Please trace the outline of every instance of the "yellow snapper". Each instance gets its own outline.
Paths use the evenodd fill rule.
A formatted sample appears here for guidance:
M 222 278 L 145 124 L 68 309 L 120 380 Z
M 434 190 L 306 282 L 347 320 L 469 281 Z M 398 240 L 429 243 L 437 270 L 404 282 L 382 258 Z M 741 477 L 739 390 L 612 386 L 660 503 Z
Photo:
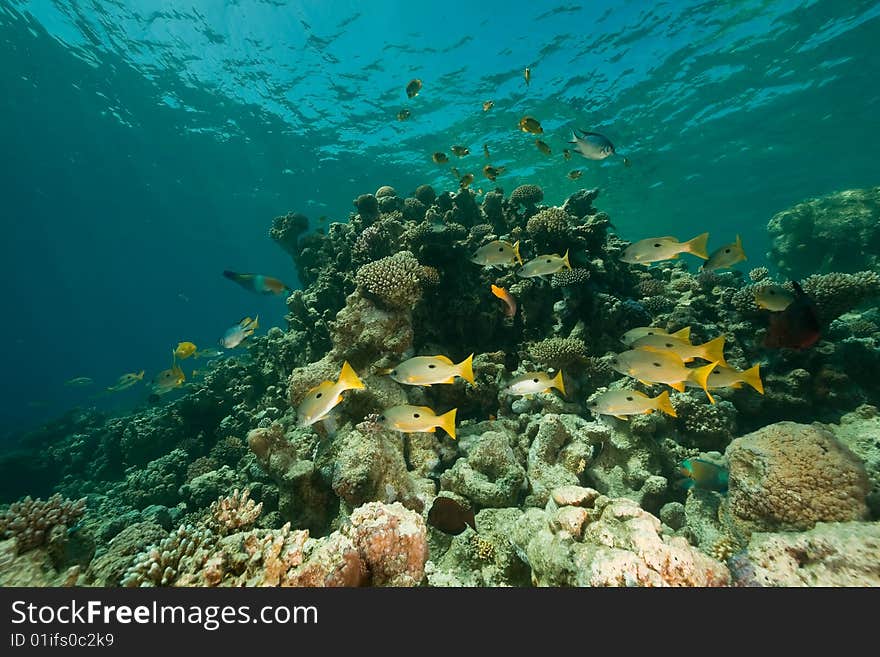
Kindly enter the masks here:
M 243 318 L 238 324 L 228 329 L 219 341 L 220 346 L 230 349 L 237 347 L 246 339 L 251 336 L 258 327 L 258 315 L 254 320 L 249 317 Z
M 710 373 L 707 379 L 707 386 L 709 389 L 726 388 L 728 387 L 736 389 L 741 388 L 743 384 L 747 384 L 761 394 L 765 394 L 759 370 L 760 364 L 757 364 L 746 370 L 740 371 L 732 367 L 726 365 L 718 364 Z M 697 385 L 689 383 L 688 385 Z
M 335 406 L 342 402 L 342 393 L 347 390 L 354 389 L 364 389 L 364 384 L 346 360 L 343 364 L 337 381 L 326 380 L 309 390 L 297 409 L 297 415 L 298 425 L 303 427 L 311 425 L 326 418 Z
M 706 393 L 711 402 L 716 403 L 708 391 L 706 381 L 716 363 L 693 369 L 687 368 L 683 360 L 672 352 L 660 352 L 641 350 L 630 350 L 617 355 L 610 363 L 614 370 L 647 384 L 662 383 L 668 385 L 674 389 L 683 392 L 687 381 L 692 381 L 698 384 Z
M 531 395 L 548 391 L 552 388 L 559 390 L 562 395 L 566 395 L 564 385 L 563 374 L 561 370 L 552 378 L 544 372 L 528 372 L 514 377 L 501 392 L 519 396 Z
M 107 387 L 107 390 L 112 392 L 124 390 L 133 386 L 144 377 L 145 371 L 142 370 L 138 373 L 128 373 L 119 377 L 116 384 Z
M 706 251 L 709 233 L 704 233 L 686 242 L 679 242 L 677 238 L 668 236 L 644 239 L 633 243 L 626 248 L 619 260 L 632 264 L 648 264 L 676 258 L 682 253 L 690 253 L 705 260 L 709 259 Z
M 686 327 L 671 334 L 664 329 L 657 327 L 636 327 L 628 331 L 622 336 L 621 341 L 626 345 L 631 345 L 637 340 L 645 336 L 652 335 L 667 335 L 678 338 L 685 341 L 689 341 L 690 335 L 690 327 Z
M 162 395 L 180 386 L 185 380 L 185 375 L 180 366 L 175 364 L 169 369 L 163 370 L 154 377 L 153 382 L 153 389 L 156 394 Z
M 711 362 L 726 364 L 724 357 L 724 351 L 725 339 L 723 335 L 700 345 L 693 345 L 687 340 L 683 340 L 670 335 L 647 335 L 631 343 L 632 349 L 642 349 L 654 351 L 668 351 L 674 353 L 681 358 L 684 362 L 688 363 L 698 358 Z
M 778 312 L 785 310 L 794 300 L 794 295 L 788 290 L 782 286 L 778 285 L 767 286 L 756 288 L 754 295 L 756 305 L 763 309 Z
M 522 266 L 517 275 L 524 278 L 539 277 L 553 274 L 565 268 L 572 269 L 569 260 L 567 249 L 565 255 L 561 256 L 554 254 L 538 256 Z
M 523 263 L 519 251 L 520 242 L 518 241 L 513 244 L 502 240 L 495 240 L 477 249 L 471 258 L 471 262 L 484 266 L 498 267 L 516 262 Z
M 434 433 L 437 426 L 442 428 L 452 439 L 456 438 L 455 418 L 457 409 L 453 409 L 444 414 L 438 416 L 431 408 L 423 406 L 399 405 L 385 410 L 378 418 L 379 423 L 386 428 L 405 433 L 425 432 Z
M 413 357 L 401 363 L 390 372 L 391 378 L 401 384 L 409 385 L 430 386 L 434 384 L 452 384 L 457 375 L 474 385 L 474 377 L 472 367 L 473 353 L 467 358 L 456 365 L 447 357 L 442 355 Z
M 738 234 L 734 243 L 723 246 L 712 253 L 707 261 L 703 264 L 702 269 L 706 271 L 731 268 L 734 264 L 747 260 L 746 254 L 744 252 L 740 236 Z
M 676 418 L 676 413 L 671 404 L 668 391 L 664 391 L 656 397 L 651 398 L 641 392 L 633 390 L 608 390 L 587 405 L 594 412 L 599 414 L 612 415 L 618 419 L 627 420 L 629 415 L 649 414 L 655 411 L 660 411 Z

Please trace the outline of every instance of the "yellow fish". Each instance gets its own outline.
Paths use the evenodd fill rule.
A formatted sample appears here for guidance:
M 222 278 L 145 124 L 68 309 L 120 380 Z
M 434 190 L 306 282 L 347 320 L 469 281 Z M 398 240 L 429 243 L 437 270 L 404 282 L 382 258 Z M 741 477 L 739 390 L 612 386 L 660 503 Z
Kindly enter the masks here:
M 781 285 L 771 285 L 761 287 L 755 289 L 755 302 L 760 308 L 776 312 L 784 311 L 794 300 L 793 294 Z
M 297 409 L 297 415 L 298 425 L 302 427 L 309 426 L 326 418 L 335 406 L 342 402 L 342 393 L 347 390 L 354 389 L 363 389 L 365 386 L 346 360 L 343 364 L 337 381 L 326 380 L 309 390 Z
M 703 389 L 711 402 L 715 403 L 707 388 L 707 378 L 717 363 L 694 369 L 688 369 L 681 358 L 672 352 L 658 352 L 642 350 L 630 350 L 617 355 L 611 362 L 611 367 L 616 371 L 636 379 L 646 384 L 663 383 L 683 393 L 687 381 L 695 382 Z
M 390 377 L 399 383 L 409 385 L 430 386 L 434 384 L 452 384 L 457 375 L 474 385 L 474 377 L 472 367 L 473 353 L 467 359 L 455 365 L 448 357 L 442 355 L 413 357 L 403 362 L 390 371 Z
M 676 413 L 670 401 L 669 392 L 664 390 L 658 397 L 651 398 L 641 392 L 633 390 L 608 390 L 587 405 L 595 413 L 607 415 L 612 415 L 618 419 L 627 420 L 629 415 L 649 414 L 655 411 L 660 411 L 676 418 Z
M 543 141 L 537 138 L 535 141 L 536 146 L 540 152 L 546 155 L 551 155 L 551 148 Z
M 511 245 L 509 242 L 502 240 L 495 240 L 476 250 L 471 258 L 471 262 L 482 266 L 497 267 L 504 265 L 514 264 L 514 262 L 523 263 L 519 251 L 520 242 L 518 241 Z
M 729 268 L 738 263 L 747 260 L 746 254 L 744 252 L 740 236 L 738 234 L 734 243 L 723 246 L 712 253 L 707 261 L 703 264 L 702 269 L 708 271 Z
M 621 341 L 626 345 L 630 345 L 640 338 L 650 335 L 660 335 L 664 336 L 669 335 L 678 339 L 689 342 L 690 334 L 690 327 L 686 327 L 678 331 L 671 334 L 664 329 L 657 327 L 636 327 L 628 331 L 622 336 Z
M 728 387 L 736 389 L 740 388 L 745 384 L 749 385 L 759 393 L 764 395 L 764 390 L 759 370 L 760 364 L 757 364 L 746 370 L 740 371 L 732 367 L 719 364 L 709 373 L 707 380 L 707 387 L 711 389 Z
M 197 349 L 196 345 L 191 342 L 180 342 L 173 351 L 174 358 L 184 359 L 188 358 L 196 353 Z
M 409 98 L 412 98 L 418 95 L 422 87 L 422 81 L 419 79 L 413 79 L 407 84 L 406 89 L 406 93 Z
M 143 369 L 138 373 L 128 373 L 119 377 L 116 384 L 105 388 L 109 391 L 119 391 L 124 390 L 133 386 L 144 377 L 145 371 Z
M 453 145 L 450 149 L 453 154 L 459 157 L 463 157 L 470 154 L 469 148 L 464 146 L 458 145 Z
M 570 151 L 568 150 L 570 149 L 563 149 L 562 155 L 565 160 L 570 160 L 572 156 Z
M 536 277 L 549 275 L 558 272 L 564 268 L 573 269 L 569 264 L 568 249 L 562 257 L 555 254 L 547 255 L 541 255 L 526 263 L 522 267 L 517 273 L 518 276 L 526 278 Z
M 579 179 L 582 175 L 582 171 L 578 169 L 569 172 L 567 175 L 569 179 L 574 180 Z
M 460 189 L 467 189 L 474 179 L 474 175 L 469 173 L 460 177 L 459 183 Z
M 484 176 L 490 180 L 495 181 L 498 176 L 505 171 L 505 167 L 495 167 L 490 165 L 486 165 L 483 169 Z
M 212 348 L 208 348 L 206 349 L 198 350 L 193 354 L 193 358 L 197 358 L 196 359 L 205 357 L 210 358 L 214 358 L 223 355 L 223 351 L 218 349 Z
M 543 129 L 539 121 L 533 117 L 529 116 L 523 116 L 519 122 L 519 127 L 521 131 L 535 134 L 539 134 L 543 133 Z
M 559 390 L 562 395 L 566 394 L 564 386 L 563 374 L 561 370 L 552 378 L 544 372 L 528 372 L 514 377 L 501 392 L 519 396 L 531 395 L 548 391 L 552 388 Z
M 661 237 L 644 239 L 633 243 L 628 246 L 621 257 L 621 261 L 632 264 L 648 264 L 665 260 L 678 258 L 680 253 L 690 253 L 705 260 L 709 257 L 706 250 L 709 233 L 704 233 L 686 242 L 680 242 L 674 237 Z
M 448 157 L 445 153 L 441 152 L 435 152 L 432 156 L 432 160 L 438 164 L 443 164 L 448 162 Z
M 153 389 L 156 394 L 162 395 L 180 386 L 185 380 L 185 375 L 180 366 L 175 364 L 169 369 L 163 370 L 154 377 L 153 382 Z
M 724 354 L 725 339 L 723 335 L 700 345 L 692 345 L 689 341 L 668 335 L 647 335 L 634 341 L 630 346 L 634 349 L 642 349 L 662 352 L 666 351 L 674 353 L 687 363 L 697 358 L 726 365 Z
M 494 101 L 490 100 L 488 100 L 483 102 L 482 108 L 483 112 L 487 112 L 487 111 L 491 110 L 494 105 Z
M 437 426 L 442 428 L 452 439 L 456 438 L 455 418 L 457 409 L 453 409 L 442 415 L 436 415 L 432 408 L 422 406 L 398 405 L 385 410 L 378 418 L 379 423 L 386 428 L 405 433 L 426 432 L 434 433 Z
M 529 67 L 524 68 L 524 78 L 527 86 L 531 85 L 530 84 L 531 76 L 531 72 Z
M 411 111 L 407 109 L 403 109 L 398 112 L 396 116 L 397 120 L 402 121 L 409 119 L 411 115 Z

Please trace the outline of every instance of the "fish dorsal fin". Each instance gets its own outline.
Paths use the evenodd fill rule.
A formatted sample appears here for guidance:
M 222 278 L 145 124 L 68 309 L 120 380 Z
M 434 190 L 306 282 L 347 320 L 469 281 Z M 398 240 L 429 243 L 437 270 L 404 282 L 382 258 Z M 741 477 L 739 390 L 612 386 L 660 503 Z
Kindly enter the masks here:
M 449 358 L 443 355 L 436 355 L 432 357 L 448 365 L 454 365 L 453 361 Z
M 681 329 L 671 334 L 671 336 L 685 341 L 690 342 L 690 335 L 691 327 L 689 326 Z
M 674 389 L 680 392 L 684 392 L 685 390 L 685 385 L 683 381 L 681 382 L 667 384 Z
M 248 316 L 247 316 L 243 318 L 238 323 L 240 327 L 245 328 L 252 322 L 252 319 Z
M 431 416 L 435 416 L 436 414 L 432 408 L 425 406 L 416 406 L 415 409 L 425 415 Z

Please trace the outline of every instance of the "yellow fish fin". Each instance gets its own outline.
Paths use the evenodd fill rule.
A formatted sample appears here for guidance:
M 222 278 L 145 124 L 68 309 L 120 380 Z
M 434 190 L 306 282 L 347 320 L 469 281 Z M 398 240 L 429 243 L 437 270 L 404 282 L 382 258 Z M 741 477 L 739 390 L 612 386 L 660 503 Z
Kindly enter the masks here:
M 251 328 L 255 330 L 260 327 L 259 326 L 259 316 L 257 315 L 254 319 L 251 325 Z
M 615 414 L 614 417 L 621 420 L 626 421 L 628 421 L 628 417 L 624 415 L 621 415 Z
M 687 326 L 671 334 L 671 336 L 685 341 L 690 342 L 690 335 L 691 327 Z
M 710 341 L 700 345 L 701 352 L 701 357 L 710 362 L 714 362 L 726 366 L 726 362 L 724 356 L 725 337 L 721 335 Z
M 754 366 L 743 372 L 743 380 L 763 396 L 764 392 L 763 384 L 760 375 L 759 368 L 760 364 L 755 364 Z
M 458 375 L 473 385 L 475 382 L 472 366 L 473 356 L 473 352 L 463 361 L 456 366 Z
M 450 377 L 450 378 L 440 382 L 442 384 L 452 384 L 456 381 L 454 376 Z M 430 384 L 426 384 L 425 387 L 430 387 Z
M 351 366 L 349 365 L 348 361 L 344 361 L 337 383 L 342 386 L 342 390 L 353 389 L 363 389 L 365 386 Z
M 437 417 L 439 425 L 452 439 L 456 439 L 456 433 L 455 420 L 457 409 L 455 408 L 446 413 Z
M 569 261 L 569 250 L 567 249 L 563 257 L 563 262 L 566 268 L 570 270 L 572 269 L 572 268 Z
M 452 365 L 454 364 L 452 360 L 446 356 L 442 355 L 436 355 L 432 357 L 448 365 Z
M 745 254 L 742 243 L 740 235 L 737 234 L 735 246 L 739 251 L 744 261 L 747 260 L 746 254 Z
M 142 380 L 146 371 L 142 370 L 137 374 L 136 378 L 139 380 Z
M 709 256 L 707 250 L 707 244 L 709 235 L 708 231 L 684 243 L 685 251 L 686 251 L 704 260 L 708 260 Z
M 564 397 L 566 394 L 564 384 L 563 373 L 561 369 L 554 378 L 551 387 L 556 387 L 561 393 Z
M 520 263 L 518 264 L 523 265 L 523 261 L 520 255 L 519 249 L 520 245 L 520 241 L 516 241 L 513 246 L 515 258 Z
M 640 383 L 646 386 L 653 386 L 654 384 L 655 383 L 651 382 L 641 379 L 637 379 Z
M 239 326 L 243 328 L 244 328 L 248 327 L 253 320 L 248 316 L 246 316 L 239 321 Z
M 692 380 L 699 384 L 706 394 L 712 404 L 716 403 L 709 391 L 707 385 L 707 381 L 709 376 L 718 364 L 716 361 L 708 365 L 694 369 L 689 376 L 691 380 Z
M 683 381 L 680 382 L 672 383 L 667 384 L 671 387 L 680 392 L 684 392 L 685 390 L 685 385 Z
M 658 410 L 673 417 L 678 417 L 671 403 L 668 391 L 664 391 L 655 398 L 657 411 Z

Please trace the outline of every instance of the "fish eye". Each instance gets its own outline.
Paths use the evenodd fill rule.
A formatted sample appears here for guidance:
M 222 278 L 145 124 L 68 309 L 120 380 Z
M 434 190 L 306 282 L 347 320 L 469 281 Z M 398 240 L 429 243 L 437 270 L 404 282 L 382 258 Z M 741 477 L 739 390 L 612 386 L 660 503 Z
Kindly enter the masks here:
M 391 374 L 393 375 L 397 375 L 398 374 L 397 370 L 392 370 Z
M 665 343 L 665 346 L 668 348 L 672 348 L 673 346 L 673 344 L 669 343 Z
M 631 396 L 627 396 L 626 399 L 628 401 L 633 401 L 633 397 Z
M 731 251 L 731 249 L 727 248 L 729 249 L 725 249 L 725 253 L 730 253 Z
M 649 335 L 655 335 L 655 333 L 651 331 L 650 331 L 646 334 Z
M 418 413 L 413 413 L 413 418 L 419 418 L 420 416 L 420 414 Z
M 654 243 L 652 247 L 659 248 L 662 246 L 661 243 Z
M 535 383 L 539 383 L 539 379 L 538 378 L 534 378 L 533 381 Z
M 501 252 L 503 252 L 504 248 L 500 246 L 499 248 L 498 246 L 498 251 Z
M 428 368 L 432 369 L 436 367 L 436 365 L 434 364 L 430 364 L 429 363 Z
M 385 415 L 380 415 L 378 418 L 379 421 L 385 421 L 386 417 Z
M 614 364 L 616 364 L 620 361 L 616 358 L 615 358 L 610 361 Z
M 552 262 L 551 259 L 546 259 L 546 261 L 545 262 L 549 264 Z
M 771 289 L 766 292 L 770 295 L 775 295 L 775 291 Z
M 657 367 L 661 367 L 661 364 L 657 362 L 652 363 L 653 365 L 653 366 Z
M 316 399 L 320 399 L 323 395 L 323 394 L 324 393 L 320 392 L 316 394 Z

